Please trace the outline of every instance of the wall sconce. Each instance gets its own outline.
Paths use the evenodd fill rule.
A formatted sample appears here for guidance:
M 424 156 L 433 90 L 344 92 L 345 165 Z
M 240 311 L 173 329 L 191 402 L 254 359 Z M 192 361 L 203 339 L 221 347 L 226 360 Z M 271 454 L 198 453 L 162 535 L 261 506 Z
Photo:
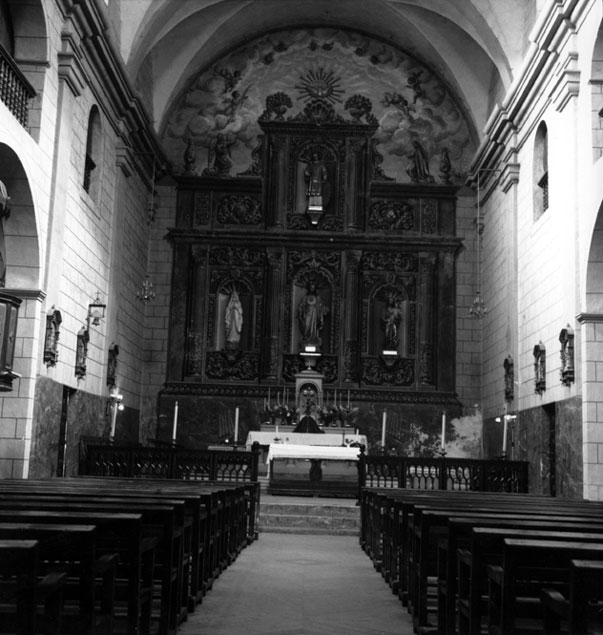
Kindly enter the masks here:
M 10 208 L 9 204 L 10 200 L 5 184 L 0 180 L 0 218 L 8 218 L 10 214 Z
M 93 325 L 99 325 L 101 320 L 105 317 L 106 304 L 101 302 L 99 293 L 97 293 L 97 297 L 88 307 L 88 322 L 92 322 Z

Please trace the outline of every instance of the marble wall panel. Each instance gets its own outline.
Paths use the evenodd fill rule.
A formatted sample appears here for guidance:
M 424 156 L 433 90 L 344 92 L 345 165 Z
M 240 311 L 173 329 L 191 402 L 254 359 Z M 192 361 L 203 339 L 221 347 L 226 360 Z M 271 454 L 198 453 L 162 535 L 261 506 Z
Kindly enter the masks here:
M 60 435 L 60 427 L 64 386 L 46 377 L 37 377 L 34 407 L 30 469 L 30 478 L 52 477 L 57 475 Z M 70 394 L 66 429 L 65 476 L 77 475 L 80 437 L 85 436 L 109 438 L 111 421 L 107 397 L 94 395 L 80 390 L 75 390 Z M 138 442 L 139 411 L 128 407 L 117 414 L 115 441 L 122 444 Z

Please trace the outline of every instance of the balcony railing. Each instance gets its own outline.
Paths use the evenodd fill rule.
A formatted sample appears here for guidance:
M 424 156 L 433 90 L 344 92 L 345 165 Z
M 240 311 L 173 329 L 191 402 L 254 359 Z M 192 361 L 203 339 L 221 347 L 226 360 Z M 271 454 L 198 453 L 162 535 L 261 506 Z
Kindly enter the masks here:
M 23 127 L 27 127 L 28 121 L 28 114 L 29 100 L 36 96 L 36 92 L 20 70 L 9 52 L 0 44 L 0 99 L 9 109 L 18 120 Z

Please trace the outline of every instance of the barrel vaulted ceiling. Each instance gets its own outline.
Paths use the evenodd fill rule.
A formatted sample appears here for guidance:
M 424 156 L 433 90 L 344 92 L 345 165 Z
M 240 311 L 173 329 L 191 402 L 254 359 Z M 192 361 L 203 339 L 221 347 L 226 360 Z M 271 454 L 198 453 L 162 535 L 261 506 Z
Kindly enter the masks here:
M 232 53 L 272 33 L 293 32 L 297 29 L 319 29 L 363 34 L 373 41 L 380 41 L 414 60 L 447 88 L 465 119 L 475 146 L 493 108 L 513 81 L 529 42 L 528 37 L 540 0 L 129 0 L 119 3 L 120 44 L 122 55 L 133 81 L 148 95 L 149 109 L 159 133 L 167 129 L 184 97 L 207 69 L 216 68 Z

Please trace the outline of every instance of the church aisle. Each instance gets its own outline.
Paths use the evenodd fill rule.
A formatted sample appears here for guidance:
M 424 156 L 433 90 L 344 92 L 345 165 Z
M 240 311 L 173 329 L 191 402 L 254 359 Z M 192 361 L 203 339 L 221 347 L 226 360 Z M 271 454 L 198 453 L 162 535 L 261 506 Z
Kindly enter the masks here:
M 177 631 L 180 635 L 412 635 L 411 618 L 360 548 L 357 537 L 345 536 L 260 533 L 260 539 L 244 550 L 233 564 L 222 574 L 196 611 Z

